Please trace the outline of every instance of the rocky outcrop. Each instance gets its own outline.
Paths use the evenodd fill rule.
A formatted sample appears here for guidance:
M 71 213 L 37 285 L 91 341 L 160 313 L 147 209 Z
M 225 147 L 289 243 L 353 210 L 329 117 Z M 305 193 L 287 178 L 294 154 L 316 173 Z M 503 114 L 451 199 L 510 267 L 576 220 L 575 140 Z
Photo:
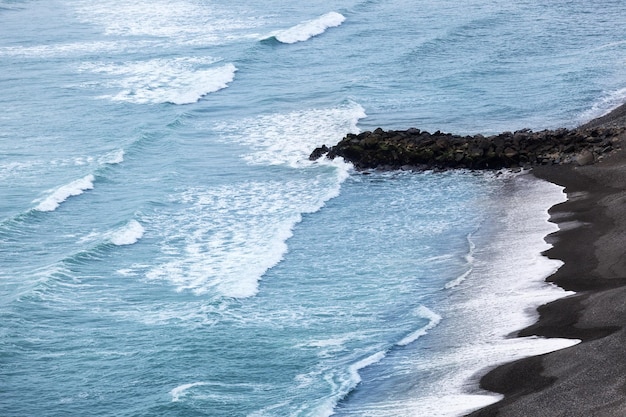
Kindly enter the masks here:
M 537 133 L 527 129 L 514 132 L 508 132 L 486 137 L 482 135 L 462 136 L 439 132 L 431 133 L 414 128 L 400 131 L 378 129 L 357 134 L 349 134 L 336 145 L 330 148 L 323 145 L 312 152 L 309 159 L 316 160 L 324 155 L 331 160 L 338 156 L 353 163 L 356 168 L 361 170 L 374 168 L 415 170 L 434 169 L 496 169 L 572 163 L 583 165 L 591 164 L 600 160 L 607 154 L 619 148 L 622 140 L 626 135 L 626 127 L 583 127 L 576 129 L 543 130 Z

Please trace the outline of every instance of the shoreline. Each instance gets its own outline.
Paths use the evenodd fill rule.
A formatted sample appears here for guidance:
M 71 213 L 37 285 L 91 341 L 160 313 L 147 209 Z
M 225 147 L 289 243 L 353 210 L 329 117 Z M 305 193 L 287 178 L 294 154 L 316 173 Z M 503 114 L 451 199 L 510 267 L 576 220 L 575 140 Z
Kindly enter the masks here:
M 469 417 L 592 416 L 626 416 L 626 328 L 626 259 L 624 247 L 626 240 L 626 152 L 617 150 L 598 163 L 586 166 L 558 165 L 534 166 L 532 172 L 536 177 L 564 187 L 568 200 L 550 208 L 551 221 L 557 224 L 560 230 L 545 238 L 554 246 L 543 254 L 549 258 L 562 260 L 565 264 L 546 280 L 566 290 L 576 291 L 574 295 L 553 301 L 538 308 L 539 316 L 537 322 L 516 333 L 519 337 L 534 336 L 581 339 L 581 343 L 571 347 L 542 355 L 530 357 L 495 367 L 480 379 L 480 388 L 505 395 L 501 401 L 468 414 Z M 608 114 L 585 124 L 581 128 L 626 126 L 626 105 L 622 105 Z
M 549 208 L 550 220 L 560 229 L 543 238 L 553 246 L 541 254 L 548 258 L 563 261 L 561 268 L 544 280 L 574 294 L 539 306 L 537 322 L 512 334 L 511 338 L 532 336 L 581 340 L 578 344 L 567 348 L 498 365 L 494 364 L 479 380 L 480 389 L 503 395 L 500 401 L 469 413 L 466 417 L 589 417 L 626 417 L 626 250 L 626 150 L 626 103 L 610 112 L 574 129 L 506 132 L 486 138 L 480 135 L 462 137 L 437 131 L 433 134 L 415 129 L 397 131 L 377 129 L 356 135 L 350 134 L 331 149 L 323 145 L 312 152 L 309 159 L 342 157 L 353 164 L 357 170 L 404 170 L 408 171 L 470 169 L 530 168 L 535 177 L 563 187 L 568 199 Z

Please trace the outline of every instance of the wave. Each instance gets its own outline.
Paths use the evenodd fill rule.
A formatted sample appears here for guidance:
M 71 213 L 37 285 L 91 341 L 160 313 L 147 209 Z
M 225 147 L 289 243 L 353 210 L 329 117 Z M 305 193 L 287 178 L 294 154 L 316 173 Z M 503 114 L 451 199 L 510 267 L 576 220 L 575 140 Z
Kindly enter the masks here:
M 271 114 L 243 120 L 236 123 L 220 124 L 216 127 L 225 140 L 249 146 L 252 150 L 242 157 L 252 165 L 286 165 L 297 169 L 317 164 L 308 160 L 311 151 L 324 142 L 328 145 L 333 145 L 343 138 L 346 133 L 359 133 L 357 122 L 367 116 L 362 106 L 355 102 L 349 101 L 344 104 L 336 107 L 317 109 L 311 109 L 278 114 Z M 325 158 L 316 163 L 330 163 Z
M 414 342 L 419 338 L 428 334 L 428 331 L 433 329 L 441 322 L 442 318 L 441 316 L 424 306 L 420 306 L 416 311 L 416 315 L 422 318 L 428 319 L 429 321 L 426 325 L 415 331 L 406 336 L 397 343 L 398 346 L 406 346 Z
M 172 398 L 172 402 L 176 402 L 180 401 L 181 397 L 184 397 L 189 389 L 190 389 L 197 386 L 204 386 L 209 384 L 205 382 L 193 382 L 195 383 L 190 383 L 181 385 L 175 388 L 170 391 L 170 394 Z
M 302 214 L 318 211 L 326 200 L 335 196 L 335 179 L 329 184 L 322 183 L 316 186 L 304 180 L 283 182 L 273 181 L 226 185 L 208 189 L 192 189 L 174 198 L 182 208 L 173 212 L 163 212 L 150 219 L 151 223 L 157 225 L 163 242 L 162 248 L 165 258 L 146 273 L 148 279 L 164 279 L 174 284 L 179 291 L 190 290 L 197 294 L 216 293 L 225 297 L 243 298 L 253 296 L 258 292 L 258 282 L 266 271 L 280 262 L 287 251 L 286 241 L 292 236 L 293 227 L 302 220 Z
M 401 347 L 406 346 L 428 333 L 428 331 L 436 327 L 441 321 L 441 316 L 424 306 L 419 306 L 414 312 L 415 315 L 423 319 L 427 319 L 428 323 L 417 330 L 402 338 L 399 342 L 377 351 L 347 366 L 347 374 L 335 387 L 332 397 L 320 404 L 316 409 L 315 415 L 327 417 L 335 413 L 337 405 L 348 397 L 363 380 L 359 372 L 370 366 L 377 364 L 393 352 L 394 347 Z
M 0 47 L 0 56 L 40 59 L 45 58 L 68 57 L 73 57 L 83 55 L 104 54 L 123 49 L 129 49 L 131 46 L 139 50 L 149 44 L 145 42 L 136 42 L 132 44 L 127 42 L 113 41 L 99 41 L 95 42 L 79 42 L 25 46 L 8 46 Z
M 72 1 L 72 7 L 78 19 L 102 29 L 107 36 L 120 37 L 149 37 L 154 39 L 153 43 L 158 44 L 165 48 L 170 48 L 172 44 L 208 46 L 245 38 L 251 30 L 262 25 L 263 19 L 252 12 L 239 8 L 233 9 L 230 4 L 221 6 L 213 2 L 209 5 L 200 2 L 161 0 L 148 0 L 103 2 L 98 4 L 84 0 Z
M 84 249 L 65 254 L 65 256 L 51 264 L 38 269 L 30 275 L 31 282 L 24 281 L 13 295 L 13 298 L 23 298 L 42 299 L 42 297 L 73 297 L 72 293 L 56 294 L 55 288 L 59 286 L 68 288 L 82 280 L 86 276 L 77 272 L 77 268 L 99 262 L 105 259 L 120 246 L 131 245 L 135 243 L 143 236 L 144 228 L 139 222 L 133 219 L 123 226 L 115 230 L 104 232 L 93 231 L 76 241 Z M 15 225 L 20 221 L 27 221 L 23 218 L 13 220 L 11 225 L 6 223 L 0 226 L 0 235 L 3 230 Z
M 581 114 L 578 118 L 578 125 L 586 123 L 596 118 L 606 115 L 622 104 L 626 101 L 626 87 L 621 89 L 607 93 L 600 99 L 593 104 L 591 108 Z
M 86 190 L 90 190 L 94 188 L 93 184 L 95 180 L 94 175 L 91 174 L 62 186 L 55 190 L 35 207 L 35 210 L 45 212 L 55 211 L 60 205 L 70 197 L 83 194 Z
M 259 117 L 217 126 L 223 140 L 246 144 L 252 149 L 243 158 L 253 165 L 281 165 L 287 175 L 284 179 L 247 181 L 208 188 L 202 187 L 189 189 L 170 198 L 181 208 L 157 213 L 149 220 L 161 235 L 163 257 L 147 273 L 147 278 L 170 281 L 180 291 L 189 290 L 196 294 L 214 294 L 227 297 L 242 298 L 254 296 L 258 290 L 258 284 L 264 274 L 281 261 L 288 249 L 287 241 L 304 214 L 317 212 L 331 199 L 339 195 L 341 183 L 347 178 L 351 165 L 339 160 L 315 163 L 308 160 L 309 151 L 319 144 L 321 130 L 327 133 L 325 139 L 328 143 L 337 143 L 348 131 L 357 131 L 356 122 L 365 115 L 361 106 L 354 102 L 336 108 L 296 112 Z M 310 170 L 305 177 L 293 168 Z
M 122 163 L 124 160 L 125 151 L 122 149 L 117 149 L 106 154 L 99 158 L 99 163 L 103 165 L 116 165 Z
M 61 260 L 61 263 L 69 266 L 74 265 L 80 265 L 94 261 L 103 259 L 104 257 L 118 246 L 126 246 L 134 244 L 142 238 L 145 232 L 144 228 L 137 220 L 133 219 L 122 226 L 116 229 L 104 232 L 93 231 L 78 240 L 81 245 L 92 245 L 87 248 L 68 256 Z
M 111 76 L 110 80 L 101 81 L 97 84 L 92 84 L 90 88 L 116 88 L 121 90 L 116 93 L 100 95 L 101 98 L 138 104 L 156 104 L 169 103 L 179 105 L 195 103 L 208 94 L 216 92 L 225 88 L 234 80 L 237 68 L 231 63 L 215 67 L 211 66 L 219 61 L 209 57 L 205 58 L 187 58 L 164 59 L 166 58 L 120 64 L 111 64 L 99 62 L 82 64 L 79 71 L 84 71 Z
M 357 385 L 362 381 L 359 371 L 367 367 L 377 363 L 386 357 L 386 351 L 379 351 L 349 366 L 349 372 L 351 377 L 351 381 L 355 387 Z
M 328 28 L 337 27 L 341 25 L 345 21 L 345 17 L 341 14 L 336 12 L 329 12 L 313 20 L 303 22 L 288 29 L 274 32 L 262 40 L 266 41 L 272 39 L 274 39 L 281 43 L 288 44 L 305 41 L 313 37 L 324 33 Z
M 464 258 L 472 263 L 475 273 L 481 277 L 480 285 L 467 285 L 464 291 L 452 292 L 448 301 L 440 306 L 441 315 L 449 322 L 445 330 L 429 332 L 428 346 L 447 346 L 436 354 L 410 355 L 400 347 L 391 346 L 386 353 L 385 363 L 371 372 L 378 377 L 360 387 L 361 391 L 357 401 L 351 401 L 347 393 L 344 402 L 329 412 L 323 407 L 324 416 L 340 410 L 342 415 L 376 416 L 419 415 L 438 416 L 463 415 L 499 400 L 501 396 L 475 389 L 468 391 L 468 387 L 478 387 L 478 379 L 488 368 L 525 357 L 542 354 L 574 345 L 578 340 L 530 338 L 511 338 L 511 331 L 528 326 L 536 319 L 536 307 L 570 294 L 545 282 L 546 278 L 561 264 L 540 254 L 551 246 L 543 238 L 558 227 L 548 221 L 547 208 L 564 200 L 556 186 L 527 175 L 498 180 L 504 182 L 499 194 L 490 200 L 485 209 L 497 214 L 493 223 L 472 233 L 479 243 L 481 249 L 474 254 L 474 248 L 471 244 Z M 395 345 L 400 346 L 414 336 L 420 336 L 425 328 L 432 328 L 440 319 L 437 314 L 420 307 L 414 313 L 429 320 L 425 327 L 414 332 Z M 380 390 L 380 387 L 395 387 L 393 399 L 367 395 L 368 390 Z M 429 375 L 429 382 L 422 383 L 412 378 L 405 378 L 409 375 Z M 510 240 L 511 232 L 518 233 L 519 239 Z M 464 341 L 452 346 L 450 340 Z M 383 372 L 393 368 L 393 375 Z M 468 243 L 473 239 L 468 234 Z
M 99 157 L 87 156 L 78 157 L 49 161 L 40 160 L 12 163 L 5 165 L 0 164 L 0 179 L 7 178 L 12 175 L 16 175 L 33 168 L 43 166 L 47 164 L 59 167 L 72 166 L 88 166 L 93 169 L 93 173 L 56 188 L 49 190 L 47 196 L 33 200 L 33 203 L 38 203 L 36 207 L 13 217 L 13 221 L 18 222 L 24 221 L 31 211 L 40 212 L 49 212 L 54 211 L 64 202 L 70 197 L 81 195 L 86 191 L 94 188 L 94 183 L 97 177 L 104 176 L 108 166 L 121 164 L 124 160 L 125 151 L 122 149 L 116 149 L 106 153 Z
M 125 153 L 124 149 L 118 149 L 109 152 L 99 157 L 89 156 L 79 156 L 55 159 L 51 160 L 47 159 L 34 159 L 19 161 L 0 161 L 0 180 L 6 180 L 12 177 L 19 176 L 24 176 L 33 173 L 32 175 L 37 175 L 36 172 L 44 170 L 48 167 L 53 167 L 92 166 L 115 165 L 123 162 Z
M 336 386 L 335 393 L 329 398 L 316 407 L 314 414 L 319 417 L 328 417 L 335 414 L 337 405 L 349 395 L 362 381 L 360 371 L 367 367 L 378 363 L 385 358 L 387 354 L 387 350 L 381 350 L 355 362 L 348 366 L 348 374 L 347 379 L 341 382 L 339 386 Z
M 121 228 L 112 233 L 110 237 L 110 242 L 117 246 L 131 245 L 135 243 L 142 238 L 145 231 L 143 227 L 137 220 L 132 220 Z
M 449 289 L 453 288 L 459 285 L 466 280 L 466 279 L 473 271 L 474 256 L 475 245 L 472 239 L 472 235 L 473 234 L 469 233 L 466 238 L 468 243 L 468 251 L 464 258 L 466 262 L 467 266 L 467 270 L 455 279 L 445 284 L 444 288 Z

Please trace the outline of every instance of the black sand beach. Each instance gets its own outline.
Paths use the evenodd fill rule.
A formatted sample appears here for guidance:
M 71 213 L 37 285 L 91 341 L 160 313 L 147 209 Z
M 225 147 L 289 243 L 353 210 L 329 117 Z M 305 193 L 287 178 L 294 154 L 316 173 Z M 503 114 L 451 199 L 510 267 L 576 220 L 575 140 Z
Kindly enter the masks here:
M 506 396 L 502 401 L 472 413 L 469 417 L 626 417 L 626 149 L 626 103 L 608 114 L 572 130 L 506 132 L 486 138 L 481 135 L 463 137 L 439 132 L 432 134 L 415 129 L 403 131 L 385 131 L 381 129 L 356 135 L 348 135 L 338 144 L 330 148 L 323 146 L 314 150 L 309 159 L 340 156 L 354 164 L 357 169 L 495 169 L 520 166 L 530 168 L 535 176 L 565 187 L 568 200 L 551 208 L 551 220 L 559 225 L 560 230 L 545 239 L 554 246 L 544 254 L 565 264 L 547 280 L 577 294 L 540 307 L 538 322 L 518 332 L 519 336 L 535 336 L 580 339 L 580 344 L 548 354 L 528 358 L 496 367 L 481 378 L 480 387 Z
M 536 166 L 532 172 L 538 177 L 565 187 L 569 200 L 550 209 L 551 220 L 559 225 L 560 230 L 546 239 L 555 246 L 546 252 L 547 256 L 562 260 L 565 264 L 548 279 L 565 289 L 576 291 L 575 295 L 550 303 L 539 308 L 540 317 L 537 323 L 519 332 L 520 337 L 532 335 L 581 339 L 582 343 L 569 348 L 499 366 L 486 374 L 481 380 L 481 387 L 506 395 L 502 401 L 472 413 L 471 417 L 591 416 L 596 417 L 626 417 L 626 151 L 621 150 L 612 153 L 596 164 L 584 166 L 566 165 Z M 626 104 L 606 116 L 594 120 L 582 127 L 626 126 Z M 625 144 L 623 135 L 620 139 L 622 150 Z

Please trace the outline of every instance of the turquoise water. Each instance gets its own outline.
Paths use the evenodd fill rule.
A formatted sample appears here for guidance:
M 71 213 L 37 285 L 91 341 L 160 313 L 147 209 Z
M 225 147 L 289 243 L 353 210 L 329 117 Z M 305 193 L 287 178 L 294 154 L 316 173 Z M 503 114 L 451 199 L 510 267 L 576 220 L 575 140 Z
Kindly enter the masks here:
M 537 4 L 533 2 L 396 2 L 361 1 L 292 3 L 201 1 L 0 1 L 0 338 L 0 415 L 9 416 L 111 415 L 127 416 L 453 416 L 499 399 L 477 389 L 476 379 L 488 366 L 566 346 L 576 341 L 505 338 L 509 333 L 533 321 L 532 307 L 566 294 L 541 282 L 560 264 L 541 257 L 544 236 L 556 229 L 548 221 L 547 208 L 565 198 L 561 189 L 522 173 L 358 173 L 342 161 L 307 161 L 312 148 L 337 142 L 347 133 L 383 127 L 478 133 L 577 125 L 620 104 L 626 95 L 624 7 L 617 1 Z

